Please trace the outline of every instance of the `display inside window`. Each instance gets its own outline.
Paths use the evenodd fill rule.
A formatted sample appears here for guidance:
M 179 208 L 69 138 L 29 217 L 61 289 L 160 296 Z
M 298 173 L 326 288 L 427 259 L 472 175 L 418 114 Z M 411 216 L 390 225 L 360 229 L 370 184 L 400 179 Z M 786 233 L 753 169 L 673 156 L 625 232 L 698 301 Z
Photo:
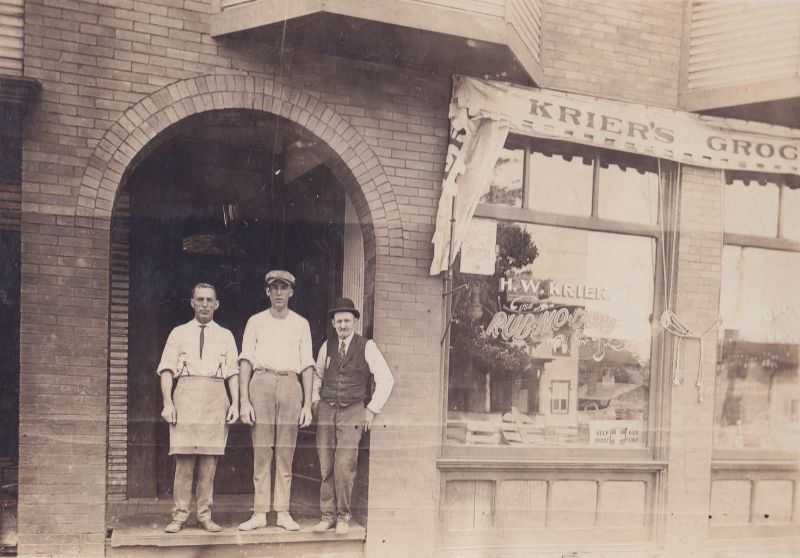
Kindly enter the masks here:
M 780 450 L 795 453 L 800 449 L 800 373 L 798 367 L 798 348 L 800 344 L 800 303 L 797 296 L 796 279 L 800 273 L 800 253 L 733 246 L 725 246 L 723 254 L 721 298 L 720 307 L 722 322 L 720 329 L 715 391 L 714 447 L 718 450 L 738 450 L 745 451 Z
M 448 444 L 536 447 L 644 448 L 646 441 L 651 373 L 651 351 L 655 242 L 649 238 L 528 224 L 497 223 L 495 268 L 492 276 L 456 273 L 453 318 L 450 330 L 447 439 Z

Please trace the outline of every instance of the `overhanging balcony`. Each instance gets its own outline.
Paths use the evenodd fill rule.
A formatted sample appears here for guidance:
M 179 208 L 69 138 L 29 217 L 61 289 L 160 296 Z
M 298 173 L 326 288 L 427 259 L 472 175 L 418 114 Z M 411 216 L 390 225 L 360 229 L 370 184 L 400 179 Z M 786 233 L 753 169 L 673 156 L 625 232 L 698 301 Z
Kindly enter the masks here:
M 800 126 L 800 2 L 775 0 L 697 0 L 687 4 L 684 31 L 684 53 L 682 64 L 679 105 L 684 109 L 718 115 L 763 121 L 792 126 Z
M 269 37 L 270 33 L 277 33 L 292 46 L 334 54 L 432 70 L 464 73 L 533 84 L 541 81 L 541 0 L 218 0 L 218 9 L 211 19 L 211 34 L 216 37 L 244 34 Z

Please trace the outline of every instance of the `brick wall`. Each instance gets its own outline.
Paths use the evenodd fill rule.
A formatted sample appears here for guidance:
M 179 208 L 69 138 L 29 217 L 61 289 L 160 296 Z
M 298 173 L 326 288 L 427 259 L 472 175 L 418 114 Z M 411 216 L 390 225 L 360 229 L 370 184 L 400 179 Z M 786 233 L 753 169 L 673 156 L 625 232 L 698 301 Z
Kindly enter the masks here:
M 361 216 L 372 215 L 375 236 L 366 240 L 375 262 L 374 334 L 398 378 L 395 392 L 371 438 L 370 501 L 370 541 L 377 555 L 403 554 L 407 547 L 432 546 L 436 493 L 434 458 L 439 439 L 440 385 L 441 283 L 427 276 L 434 217 L 447 139 L 449 76 L 433 76 L 370 64 L 289 52 L 280 57 L 252 43 L 216 42 L 206 34 L 209 2 L 187 2 L 175 9 L 175 2 L 32 0 L 26 3 L 26 74 L 43 82 L 42 98 L 28 123 L 24 155 L 23 204 L 22 402 L 19 533 L 21 554 L 99 554 L 103 553 L 108 386 L 109 218 L 119 180 L 141 147 L 165 128 L 191 112 L 254 102 L 258 82 L 242 75 L 265 76 L 271 93 L 269 108 L 315 129 L 349 163 L 350 183 L 369 184 L 354 201 Z
M 74 217 L 26 213 L 22 217 L 21 386 L 20 404 L 19 537 L 20 553 L 72 554 L 76 553 L 97 554 L 102 552 L 104 533 L 99 527 L 104 522 L 105 444 L 107 361 L 106 353 L 107 321 L 107 240 L 92 229 L 77 227 Z
M 622 0 L 544 0 L 542 65 L 544 70 L 544 87 L 596 95 L 611 98 L 664 106 L 677 106 L 678 82 L 684 2 L 677 0 L 657 2 Z
M 682 381 L 680 385 L 668 387 L 671 391 L 671 410 L 669 414 L 669 432 L 667 436 L 669 471 L 666 498 L 666 556 L 680 555 L 687 548 L 702 548 L 707 536 L 714 398 L 713 394 L 716 362 L 717 332 L 715 328 L 704 338 L 702 390 L 697 388 L 699 347 L 698 341 L 682 341 L 678 365 Z M 721 279 L 722 232 L 723 224 L 721 171 L 683 166 L 680 206 L 680 230 L 677 267 L 677 298 L 674 309 L 680 319 L 694 332 L 703 332 L 713 324 L 719 315 L 719 287 Z

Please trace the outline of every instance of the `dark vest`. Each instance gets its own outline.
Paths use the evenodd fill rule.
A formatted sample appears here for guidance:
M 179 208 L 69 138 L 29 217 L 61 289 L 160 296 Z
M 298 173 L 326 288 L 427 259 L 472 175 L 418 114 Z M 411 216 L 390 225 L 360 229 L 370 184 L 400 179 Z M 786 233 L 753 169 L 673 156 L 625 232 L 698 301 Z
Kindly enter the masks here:
M 367 340 L 358 334 L 354 334 L 349 346 L 345 358 L 341 359 L 338 352 L 339 344 L 339 338 L 328 339 L 327 344 L 327 363 L 324 374 L 320 397 L 327 402 L 344 406 L 367 399 L 370 372 L 368 364 L 365 358 L 365 348 Z

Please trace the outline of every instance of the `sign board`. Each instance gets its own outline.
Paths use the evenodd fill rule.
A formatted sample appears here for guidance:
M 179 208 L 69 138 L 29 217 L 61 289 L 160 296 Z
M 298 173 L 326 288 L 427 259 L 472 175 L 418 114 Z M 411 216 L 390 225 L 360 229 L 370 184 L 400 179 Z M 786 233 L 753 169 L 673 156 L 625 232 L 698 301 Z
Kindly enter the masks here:
M 643 443 L 642 431 L 643 429 L 643 424 L 641 420 L 589 420 L 590 447 L 641 447 Z
M 800 130 L 791 128 L 735 119 L 707 116 L 666 108 L 656 107 L 552 90 L 534 88 L 455 75 L 452 104 L 467 111 L 471 118 L 484 118 L 508 123 L 512 133 L 553 139 L 657 157 L 693 165 L 714 168 L 800 175 Z
M 491 220 L 479 219 L 473 219 L 468 226 L 467 232 L 461 247 L 460 273 L 487 275 L 493 275 L 495 270 L 497 234 L 497 223 Z

